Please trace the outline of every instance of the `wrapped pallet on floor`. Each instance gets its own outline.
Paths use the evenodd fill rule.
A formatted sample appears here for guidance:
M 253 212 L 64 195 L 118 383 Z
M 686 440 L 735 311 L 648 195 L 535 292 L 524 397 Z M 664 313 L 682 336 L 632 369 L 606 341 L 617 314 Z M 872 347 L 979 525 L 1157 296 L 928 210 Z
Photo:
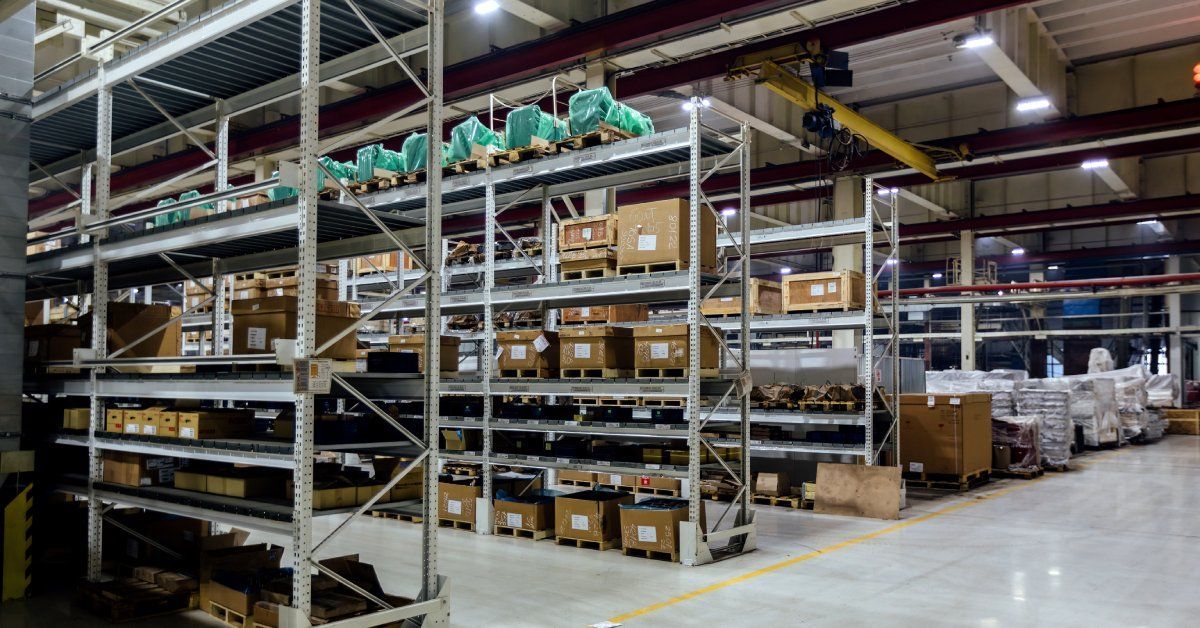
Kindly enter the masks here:
M 1074 438 L 1074 429 L 1070 411 L 1070 392 L 1066 390 L 1053 390 L 1030 388 L 1021 388 L 1017 394 L 1017 410 L 1019 415 L 1035 415 L 1040 417 L 1039 428 L 1041 440 L 1041 450 L 1042 466 L 1049 468 L 1067 468 L 1071 454 L 1070 446 Z

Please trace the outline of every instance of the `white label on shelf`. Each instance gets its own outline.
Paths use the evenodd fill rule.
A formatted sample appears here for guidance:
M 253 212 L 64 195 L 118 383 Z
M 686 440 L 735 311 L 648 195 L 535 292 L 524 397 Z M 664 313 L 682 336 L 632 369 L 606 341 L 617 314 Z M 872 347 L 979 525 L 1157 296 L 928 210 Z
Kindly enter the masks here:
M 642 251 L 652 251 L 657 249 L 657 235 L 638 235 L 637 250 Z
M 650 355 L 651 359 L 667 359 L 669 356 L 669 343 L 650 343 Z
M 151 435 L 155 435 L 157 426 L 153 425 L 144 425 L 142 432 L 144 434 Z
M 645 468 L 651 470 L 656 470 L 661 469 L 661 465 L 657 464 L 647 464 L 646 463 Z
M 266 350 L 266 328 L 256 327 L 249 327 L 247 334 L 247 345 L 249 349 Z
M 610 484 L 617 485 L 619 486 L 621 483 L 621 475 L 617 474 L 610 474 Z
M 587 516 L 573 514 L 571 517 L 571 526 L 572 530 L 589 531 L 589 521 Z
M 832 295 L 837 293 L 837 281 L 830 281 L 827 285 L 827 292 Z
M 195 428 L 191 427 L 180 427 L 180 434 L 181 438 L 196 438 Z
M 949 404 L 953 406 L 961 405 L 961 399 L 957 397 L 953 397 L 949 399 Z
M 517 528 L 521 528 L 523 524 L 523 516 L 519 513 L 506 513 L 506 523 L 507 527 Z
M 589 344 L 578 343 L 574 345 L 574 358 L 589 359 L 591 358 L 591 345 Z
M 732 302 L 734 299 L 734 297 L 722 297 L 718 299 L 721 302 Z
M 462 502 L 459 500 L 451 500 L 447 499 L 447 512 L 451 514 L 462 515 Z
M 544 352 L 548 348 L 550 344 L 547 339 L 543 335 L 539 335 L 533 342 L 532 344 L 535 350 L 539 353 Z
M 40 340 L 33 339 L 28 342 L 28 350 L 27 355 L 32 358 L 38 354 Z
M 592 239 L 592 227 L 583 227 L 580 232 L 582 239 L 588 241 Z
M 653 543 L 657 543 L 657 528 L 654 526 L 649 526 L 637 525 L 637 540 L 640 542 Z
M 139 433 L 139 425 L 131 423 L 126 423 L 125 428 L 125 433 Z
M 815 283 L 810 286 L 810 296 L 823 296 L 825 293 L 824 289 L 824 285 L 820 283 Z
M 909 466 L 909 471 L 915 473 L 920 473 L 924 471 L 924 466 L 922 462 L 910 461 Z
M 510 357 L 514 360 L 523 360 L 527 358 L 527 347 L 522 344 L 515 344 L 510 346 Z
M 590 316 L 590 307 L 580 307 L 579 310 L 579 315 L 582 317 L 586 317 Z

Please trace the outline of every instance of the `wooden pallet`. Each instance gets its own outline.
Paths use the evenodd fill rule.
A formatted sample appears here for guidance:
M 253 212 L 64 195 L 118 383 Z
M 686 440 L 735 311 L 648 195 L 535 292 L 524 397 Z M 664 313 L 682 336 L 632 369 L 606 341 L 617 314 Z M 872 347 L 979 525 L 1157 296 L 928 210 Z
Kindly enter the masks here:
M 540 246 L 529 248 L 518 248 L 511 251 L 511 258 L 515 260 L 523 259 L 527 257 L 533 258 L 542 255 L 542 247 Z
M 688 378 L 690 369 L 682 367 L 677 368 L 636 368 L 636 378 L 653 378 L 657 379 L 670 378 Z M 699 374 L 700 378 L 713 378 L 719 376 L 719 369 L 715 368 L 701 368 Z
M 541 158 L 553 152 L 548 142 L 543 145 L 535 145 L 526 147 L 496 151 L 489 154 L 487 158 L 490 160 L 493 167 Z
M 372 510 L 370 512 L 372 517 L 417 523 L 422 523 L 424 518 L 420 515 L 416 515 L 408 513 L 385 510 Z
M 672 497 L 681 497 L 681 489 L 673 489 L 653 487 L 637 485 L 632 488 L 635 494 L 645 494 L 657 496 Z M 623 487 L 627 489 L 631 487 Z
M 950 475 L 904 472 L 903 476 L 909 488 L 964 491 L 972 489 L 988 482 L 990 478 L 991 469 L 984 469 L 961 475 Z
M 561 368 L 561 379 L 603 379 L 626 378 L 631 377 L 633 373 L 633 369 L 599 368 Z
M 541 329 L 543 326 L 543 320 L 539 318 L 537 319 L 509 320 L 500 321 L 495 324 L 496 327 L 507 329 Z
M 797 403 L 790 401 L 762 401 L 757 404 L 758 408 L 766 410 L 773 410 L 782 409 L 786 410 L 795 409 L 799 406 Z
M 806 411 L 811 412 L 823 413 L 838 412 L 850 412 L 861 411 L 864 407 L 864 403 L 860 401 L 802 401 L 796 403 L 791 406 L 793 408 L 801 408 Z
M 156 617 L 177 613 L 192 607 L 193 603 L 188 592 L 170 593 L 146 583 L 132 583 L 128 580 L 84 584 L 78 589 L 76 601 L 89 611 L 114 623 L 119 623 Z
M 573 397 L 575 405 L 590 405 L 613 406 L 628 406 L 635 407 L 640 404 L 638 398 L 634 397 Z
M 619 539 L 615 539 L 603 541 L 597 541 L 556 536 L 555 541 L 556 545 L 571 545 L 580 548 L 592 549 L 602 551 L 606 551 L 610 549 L 618 548 L 621 544 Z
M 785 309 L 786 313 L 805 312 L 832 311 L 855 311 L 865 309 L 865 304 L 861 302 L 852 302 L 851 301 L 838 303 L 810 304 L 785 305 Z
M 680 260 L 675 261 L 654 263 L 650 264 L 629 264 L 617 266 L 617 275 L 646 274 L 660 272 L 674 272 L 688 269 L 688 262 Z
M 247 615 L 240 613 L 214 602 L 210 602 L 207 611 L 210 615 L 229 626 L 245 627 L 251 625 L 252 622 Z
M 475 524 L 472 522 L 466 522 L 448 519 L 439 519 L 438 523 L 440 527 L 471 531 L 475 531 Z
M 471 477 L 475 477 L 482 474 L 482 468 L 480 465 L 464 464 L 455 464 L 445 463 L 442 468 L 442 472 L 454 475 L 458 475 Z
M 1028 480 L 1043 476 L 1045 471 L 1040 467 L 1029 470 L 997 469 L 991 469 L 991 477 L 1010 478 L 1023 479 Z
M 753 494 L 751 499 L 753 503 L 757 504 L 775 506 L 786 507 L 799 510 L 804 499 L 800 496 L 775 496 L 760 494 Z
M 524 538 L 534 540 L 541 540 L 554 535 L 553 529 L 533 530 L 529 530 L 522 528 L 517 528 L 498 525 L 493 525 L 493 534 L 499 536 L 510 536 L 516 538 Z
M 562 281 L 570 281 L 586 279 L 603 278 L 616 276 L 617 272 L 615 267 L 598 265 L 594 267 L 584 268 L 571 268 L 573 269 L 562 268 L 560 273 Z
M 648 407 L 675 407 L 679 408 L 686 407 L 687 402 L 686 398 L 666 398 L 644 397 L 641 400 L 641 405 Z
M 377 177 L 364 182 L 359 182 L 355 193 L 362 194 L 385 190 L 393 186 L 393 177 Z
M 557 374 L 557 370 L 547 369 L 499 369 L 496 376 L 497 378 L 506 379 L 512 379 L 516 378 L 525 379 L 549 379 L 554 378 Z
M 594 482 L 580 480 L 568 479 L 558 479 L 559 484 L 567 486 L 572 486 L 588 488 L 592 486 Z
M 667 552 L 635 548 L 621 547 L 622 555 L 672 562 L 679 562 L 679 555 L 677 551 L 673 552 Z

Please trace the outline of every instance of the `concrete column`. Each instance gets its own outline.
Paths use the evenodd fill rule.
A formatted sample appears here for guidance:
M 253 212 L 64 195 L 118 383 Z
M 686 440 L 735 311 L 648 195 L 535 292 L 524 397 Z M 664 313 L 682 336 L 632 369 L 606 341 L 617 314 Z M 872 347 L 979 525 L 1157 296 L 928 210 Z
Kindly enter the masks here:
M 971 303 L 960 305 L 961 332 L 962 336 L 960 346 L 960 370 L 975 370 L 976 366 L 975 361 L 976 339 L 975 305 Z M 961 258 L 960 273 L 960 284 L 965 285 L 972 285 L 974 280 L 974 248 L 975 236 L 972 231 L 961 231 L 960 236 L 960 254 Z
M 31 105 L 34 64 L 35 6 L 34 1 L 5 3 L 0 16 L 0 93 L 6 96 L 0 100 L 0 231 L 0 327 L 0 406 L 0 434 L 11 434 L 0 438 L 0 450 L 14 450 L 19 448 L 23 370 L 26 239 L 28 219 L 28 183 Z
M 585 191 L 583 215 L 592 216 L 616 213 L 615 188 L 605 188 L 605 189 Z M 618 97 L 615 91 L 615 85 L 608 73 L 606 65 L 602 62 L 588 63 L 585 69 L 586 80 L 584 85 L 589 89 L 593 89 L 608 86 L 614 97 Z
M 1185 375 L 1183 338 L 1179 330 L 1168 334 L 1168 373 L 1173 377 L 1178 378 L 1180 390 L 1175 399 L 1176 405 L 1182 405 L 1182 391 Z M 1177 330 L 1183 324 L 1182 303 L 1182 295 L 1175 293 L 1165 295 L 1165 304 L 1168 314 L 1168 325 L 1172 328 Z M 1166 259 L 1165 270 L 1166 274 L 1176 274 L 1181 272 L 1181 258 L 1177 255 L 1172 255 Z
M 865 212 L 864 189 L 864 180 L 860 177 L 844 177 L 834 181 L 833 204 L 833 220 L 862 218 Z M 832 271 L 851 270 L 862 272 L 864 267 L 864 248 L 860 243 L 832 246 Z M 832 347 L 861 349 L 862 337 L 862 330 L 834 330 L 832 334 Z

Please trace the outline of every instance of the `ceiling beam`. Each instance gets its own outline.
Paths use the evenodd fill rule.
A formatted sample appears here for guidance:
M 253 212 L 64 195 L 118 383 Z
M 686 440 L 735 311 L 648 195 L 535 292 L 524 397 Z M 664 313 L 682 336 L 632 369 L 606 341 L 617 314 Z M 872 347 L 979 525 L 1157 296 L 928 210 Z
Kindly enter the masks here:
M 567 27 L 568 23 L 521 0 L 498 0 L 498 4 L 502 10 L 516 17 L 548 31 L 560 30 Z

